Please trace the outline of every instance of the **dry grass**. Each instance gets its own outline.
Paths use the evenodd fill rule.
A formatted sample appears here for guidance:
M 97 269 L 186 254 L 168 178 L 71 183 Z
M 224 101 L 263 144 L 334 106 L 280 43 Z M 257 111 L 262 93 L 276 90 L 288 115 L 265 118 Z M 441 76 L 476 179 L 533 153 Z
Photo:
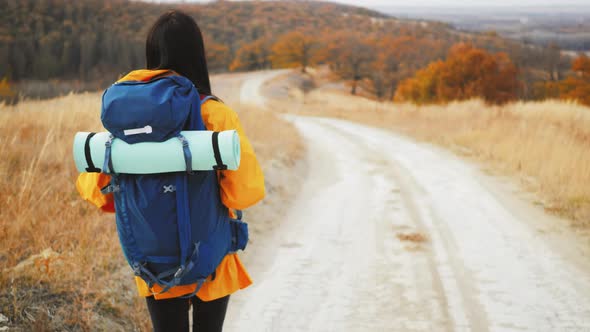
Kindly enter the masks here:
M 304 145 L 296 128 L 290 123 L 282 119 L 279 115 L 249 106 L 238 106 L 240 113 L 240 119 L 245 129 L 247 137 L 253 141 L 257 156 L 266 162 L 271 161 L 279 161 L 291 166 L 301 158 L 304 150 Z
M 69 95 L 55 100 L 24 102 L 12 107 L 3 107 L 0 113 L 0 223 L 0 236 L 3 240 L 0 249 L 0 310 L 9 317 L 12 323 L 25 328 L 37 324 L 51 330 L 62 328 L 73 329 L 86 329 L 98 323 L 92 318 L 97 307 L 115 311 L 118 307 L 109 305 L 109 294 L 100 291 L 106 287 L 110 287 L 114 281 L 109 278 L 124 263 L 119 254 L 111 249 L 118 245 L 113 222 L 79 199 L 73 185 L 76 175 L 71 156 L 72 134 L 79 130 L 97 130 L 101 128 L 97 115 L 99 111 L 99 94 Z M 46 250 L 51 253 L 43 256 L 34 256 Z
M 516 103 L 500 107 L 491 107 L 478 100 L 451 104 L 419 107 L 411 104 L 401 104 L 381 103 L 363 98 L 318 90 L 307 96 L 305 105 L 296 106 L 296 112 L 311 115 L 337 117 L 401 132 L 413 137 L 448 147 L 459 153 L 483 161 L 497 171 L 519 177 L 527 189 L 538 193 L 546 210 L 573 219 L 574 225 L 590 229 L 590 109 L 576 104 L 557 101 Z
M 0 312 L 10 319 L 9 325 L 16 330 L 93 330 L 116 331 L 148 330 L 149 320 L 143 301 L 137 296 L 131 275 L 119 248 L 113 215 L 104 215 L 79 198 L 74 186 L 77 174 L 71 155 L 71 145 L 75 131 L 100 131 L 100 93 L 67 96 L 45 101 L 26 101 L 14 106 L 0 105 L 0 261 Z M 240 113 L 240 117 L 260 159 L 266 165 L 266 160 L 292 160 L 300 155 L 301 147 L 295 129 L 276 116 L 256 110 L 248 110 Z

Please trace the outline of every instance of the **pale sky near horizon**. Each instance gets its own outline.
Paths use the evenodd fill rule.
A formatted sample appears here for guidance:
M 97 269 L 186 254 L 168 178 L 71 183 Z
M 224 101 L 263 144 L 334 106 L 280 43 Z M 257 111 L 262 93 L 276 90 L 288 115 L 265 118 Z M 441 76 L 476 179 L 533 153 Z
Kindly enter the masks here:
M 554 6 L 583 5 L 590 6 L 590 0 L 518 0 L 517 4 L 512 0 L 361 0 L 329 0 L 327 1 L 342 3 L 364 7 L 372 8 L 379 7 L 425 7 L 429 6 L 436 7 L 463 7 L 484 6 L 489 7 L 504 6 L 502 7 L 516 6 L 520 7 L 527 6 Z M 181 2 L 178 0 L 151 0 L 151 2 L 159 2 L 163 3 L 170 2 Z M 210 2 L 210 0 L 184 0 L 187 2 Z

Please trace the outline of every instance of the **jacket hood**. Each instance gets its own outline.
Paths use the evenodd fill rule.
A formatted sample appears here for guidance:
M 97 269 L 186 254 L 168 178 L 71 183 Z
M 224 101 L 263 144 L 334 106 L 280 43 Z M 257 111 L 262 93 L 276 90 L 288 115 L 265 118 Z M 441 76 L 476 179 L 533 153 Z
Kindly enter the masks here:
M 151 80 L 157 77 L 175 73 L 171 70 L 167 69 L 149 70 L 151 69 L 141 69 L 135 70 L 130 72 L 123 77 L 118 80 L 117 83 L 127 81 L 141 81 L 146 82 Z

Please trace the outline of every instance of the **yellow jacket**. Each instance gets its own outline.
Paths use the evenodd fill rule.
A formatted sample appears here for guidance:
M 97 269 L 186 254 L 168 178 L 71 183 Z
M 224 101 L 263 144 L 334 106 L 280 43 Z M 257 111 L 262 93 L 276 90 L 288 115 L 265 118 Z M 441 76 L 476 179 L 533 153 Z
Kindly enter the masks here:
M 240 138 L 241 152 L 239 169 L 235 171 L 219 171 L 221 200 L 225 206 L 231 209 L 244 209 L 257 203 L 264 197 L 265 191 L 263 174 L 252 147 L 244 132 L 236 113 L 223 103 L 211 99 L 202 104 L 201 113 L 206 128 L 213 131 L 236 130 Z M 203 301 L 208 301 L 223 297 L 250 285 L 252 281 L 237 254 L 228 254 L 217 267 L 214 280 L 206 282 L 196 295 Z M 76 184 L 77 189 L 81 196 L 106 212 L 114 212 L 113 195 L 101 195 L 100 189 L 109 183 L 110 176 L 100 173 L 82 173 L 78 178 Z M 140 296 L 150 296 L 156 292 L 155 299 L 172 298 L 192 293 L 196 285 L 177 286 L 162 294 L 156 294 L 163 289 L 156 284 L 151 291 L 141 278 L 137 277 L 135 279 Z M 120 80 L 148 80 L 155 76 L 162 74 L 165 71 L 138 70 L 131 73 Z

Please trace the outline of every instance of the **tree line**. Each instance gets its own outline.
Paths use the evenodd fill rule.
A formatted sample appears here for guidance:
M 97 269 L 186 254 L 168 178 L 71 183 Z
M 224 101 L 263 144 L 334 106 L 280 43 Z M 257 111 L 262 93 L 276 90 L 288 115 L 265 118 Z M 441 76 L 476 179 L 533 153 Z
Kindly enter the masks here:
M 469 34 L 457 31 L 442 23 L 398 19 L 366 9 L 330 3 L 289 1 L 241 2 L 216 1 L 208 4 L 179 4 L 174 6 L 193 16 L 201 27 L 205 40 L 209 67 L 212 72 L 239 71 L 300 66 L 303 71 L 310 66 L 325 64 L 340 78 L 350 83 L 350 93 L 362 91 L 384 100 L 412 100 L 416 102 L 434 102 L 469 96 L 476 92 L 491 102 L 502 102 L 516 98 L 531 99 L 555 96 L 555 84 L 572 72 L 569 59 L 565 58 L 555 44 L 542 47 L 527 45 L 505 39 L 493 32 Z M 50 79 L 111 82 L 127 71 L 144 66 L 144 40 L 150 25 L 160 14 L 171 8 L 167 5 L 121 0 L 4 0 L 5 5 L 0 12 L 0 55 L 4 60 L 0 69 L 0 78 L 6 77 L 13 82 Z M 469 81 L 475 74 L 486 75 L 485 81 Z M 455 85 L 442 86 L 440 82 L 451 82 Z M 470 82 L 459 82 L 462 76 Z
M 495 43 L 486 47 L 485 39 L 468 39 L 456 41 L 425 35 L 405 34 L 397 37 L 390 35 L 379 36 L 350 32 L 330 32 L 316 37 L 308 32 L 297 30 L 280 35 L 275 43 L 256 42 L 244 45 L 231 65 L 232 69 L 250 70 L 259 68 L 298 67 L 304 72 L 309 65 L 327 64 L 339 78 L 350 83 L 350 93 L 356 94 L 359 86 L 378 99 L 403 102 L 407 101 L 422 104 L 481 98 L 490 103 L 501 104 L 520 99 L 541 99 L 552 98 L 575 99 L 588 104 L 588 74 L 583 74 L 590 66 L 586 61 L 587 57 L 581 56 L 575 60 L 570 69 L 571 59 L 562 56 L 558 48 L 552 45 L 544 49 L 525 49 L 530 46 Z M 533 66 L 535 59 L 543 59 Z M 532 58 L 522 58 L 525 53 Z
M 540 82 L 537 86 L 540 95 L 550 98 L 559 98 L 569 100 L 576 100 L 586 105 L 590 105 L 590 58 L 583 54 L 575 59 L 572 63 L 571 69 L 572 75 L 569 76 L 560 81 Z
M 170 5 L 121 0 L 3 0 L 0 9 L 0 56 L 3 60 L 0 69 L 0 77 L 7 77 L 12 81 L 31 79 L 71 79 L 92 80 L 99 79 L 106 75 L 116 75 L 145 65 L 144 42 L 150 25 L 165 11 L 174 8 L 181 9 L 195 18 L 202 30 L 207 46 L 209 65 L 212 71 L 227 71 L 237 52 L 242 46 L 260 40 L 269 40 L 298 26 L 307 26 L 318 30 L 339 29 L 356 26 L 362 29 L 372 30 L 371 18 L 380 18 L 386 16 L 366 9 L 319 2 L 233 2 L 219 1 L 207 4 L 180 4 Z

